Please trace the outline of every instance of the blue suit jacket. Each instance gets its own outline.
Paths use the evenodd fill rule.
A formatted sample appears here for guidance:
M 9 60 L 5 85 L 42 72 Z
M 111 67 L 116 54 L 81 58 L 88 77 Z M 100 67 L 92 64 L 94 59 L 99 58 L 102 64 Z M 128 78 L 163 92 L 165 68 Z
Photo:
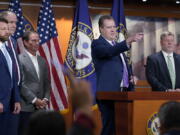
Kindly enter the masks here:
M 13 69 L 12 74 L 13 72 L 12 79 L 10 73 L 8 69 L 8 67 L 5 56 L 4 55 L 0 49 L 0 78 L 1 76 L 0 85 L 0 102 L 3 104 L 4 108 L 4 112 L 9 111 L 10 111 L 10 110 L 13 106 L 15 102 L 19 102 L 20 100 L 19 90 L 15 79 L 16 78 L 15 75 L 16 75 Z M 8 50 L 12 59 L 12 62 L 14 62 L 14 58 L 13 58 L 11 50 Z
M 16 57 L 17 61 L 17 64 L 16 62 L 14 63 L 15 65 L 16 76 L 15 74 L 16 77 L 16 81 L 17 83 L 20 82 L 21 78 L 21 76 L 19 64 L 19 59 L 17 53 L 18 55 L 18 49 L 17 42 L 13 37 L 9 37 L 8 44 L 8 46 L 16 53 L 14 54 L 13 52 L 13 57 Z M 20 75 L 19 77 L 18 75 L 18 71 Z M 9 42 L 13 43 L 10 45 Z M 21 85 L 19 84 L 18 84 L 19 86 Z M 19 71 L 18 69 L 19 67 Z
M 97 91 L 118 91 L 120 88 L 120 84 L 122 80 L 123 72 L 123 64 L 120 55 L 120 53 L 122 53 L 128 50 L 129 49 L 127 46 L 125 41 L 124 41 L 120 43 L 116 43 L 115 47 L 108 43 L 101 35 L 97 40 L 93 40 L 92 45 L 92 54 L 93 62 L 95 67 L 97 78 Z M 128 65 L 128 63 L 127 66 L 129 73 L 129 77 L 132 73 L 131 71 L 130 73 L 130 69 Z M 124 57 L 125 60 L 127 64 L 126 56 Z M 131 84 L 130 86 L 132 86 Z

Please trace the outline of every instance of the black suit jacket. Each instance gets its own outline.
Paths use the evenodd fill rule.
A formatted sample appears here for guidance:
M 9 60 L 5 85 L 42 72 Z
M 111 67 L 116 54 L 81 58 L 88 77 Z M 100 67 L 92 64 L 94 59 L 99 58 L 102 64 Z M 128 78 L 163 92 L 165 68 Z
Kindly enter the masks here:
M 161 135 L 180 135 L 180 130 L 178 129 L 172 129 L 174 130 L 170 130 L 163 134 Z
M 113 46 L 108 42 L 101 36 L 96 40 L 93 40 L 92 45 L 92 54 L 93 62 L 94 64 L 97 77 L 97 91 L 118 91 L 120 88 L 120 84 L 122 80 L 123 72 L 123 64 L 120 55 L 120 53 L 122 53 L 128 50 L 129 49 L 127 46 L 125 41 L 124 41 L 120 43 L 116 43 L 116 44 L 117 45 Z M 129 78 L 132 73 L 132 72 L 127 63 L 127 67 L 129 72 Z M 127 62 L 125 57 L 124 56 L 125 62 Z
M 171 81 L 170 76 L 166 62 L 162 52 L 161 51 L 152 55 L 147 58 L 146 73 L 147 80 L 150 84 L 152 88 L 153 91 L 166 91 L 168 89 L 172 89 L 172 85 Z M 180 56 L 174 53 L 173 55 L 175 64 L 176 80 L 175 88 L 180 88 Z

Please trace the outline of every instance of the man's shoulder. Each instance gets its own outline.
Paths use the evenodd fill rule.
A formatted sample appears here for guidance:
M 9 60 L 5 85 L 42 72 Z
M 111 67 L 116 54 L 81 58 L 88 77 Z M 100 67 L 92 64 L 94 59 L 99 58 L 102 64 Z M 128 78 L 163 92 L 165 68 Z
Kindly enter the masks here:
M 27 57 L 29 57 L 27 53 L 25 51 L 21 53 L 18 55 L 18 57 L 20 62 L 24 61 L 27 60 Z M 24 59 L 25 59 L 25 60 L 24 60 Z
M 39 60 L 44 63 L 46 63 L 46 59 L 43 57 L 39 55 L 37 55 L 38 59 Z
M 97 39 L 95 39 L 91 42 L 96 42 L 94 43 L 99 42 L 101 41 L 98 37 Z
M 26 55 L 25 52 L 23 52 L 19 54 L 18 57 L 21 58 L 25 56 Z
M 17 40 L 14 38 L 15 37 L 10 36 L 9 39 L 15 41 Z
M 92 41 L 92 45 L 101 44 L 107 42 L 102 36 L 99 36 L 99 38 L 95 39 Z
M 162 54 L 161 50 L 160 52 L 157 52 L 148 56 L 149 59 L 154 59 L 159 58 Z
M 45 58 L 39 55 L 37 55 L 38 58 L 44 61 L 45 59 Z
M 174 57 L 178 58 L 179 60 L 180 58 L 180 54 L 174 53 L 173 52 Z
M 11 36 L 10 36 L 9 40 L 11 40 L 12 44 L 15 45 L 17 44 L 17 40 Z

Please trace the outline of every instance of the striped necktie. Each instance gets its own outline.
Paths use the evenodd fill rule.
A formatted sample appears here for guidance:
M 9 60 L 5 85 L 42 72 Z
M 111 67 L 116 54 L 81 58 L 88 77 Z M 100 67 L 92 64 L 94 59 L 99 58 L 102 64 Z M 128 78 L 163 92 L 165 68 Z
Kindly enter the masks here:
M 168 55 L 167 58 L 167 66 L 169 71 L 170 77 L 172 83 L 172 87 L 174 90 L 175 86 L 175 82 L 176 78 L 174 67 L 173 69 L 173 64 L 171 58 L 172 60 L 172 56 Z
M 117 43 L 114 41 L 110 42 L 112 43 L 112 47 L 113 46 Z
M 124 87 L 128 88 L 129 86 L 129 78 L 128 71 L 127 67 L 123 54 L 120 54 L 121 58 L 122 59 L 124 59 L 124 60 L 122 60 L 122 61 L 123 65 L 123 79 L 122 77 L 123 81 L 123 87 Z

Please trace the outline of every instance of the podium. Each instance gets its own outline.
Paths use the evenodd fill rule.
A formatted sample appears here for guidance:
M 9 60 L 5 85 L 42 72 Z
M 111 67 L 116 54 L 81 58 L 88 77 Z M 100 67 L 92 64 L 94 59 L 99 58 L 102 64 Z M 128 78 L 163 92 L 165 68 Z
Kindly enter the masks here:
M 147 125 L 147 121 L 153 113 L 157 112 L 161 104 L 167 101 L 172 100 L 180 100 L 180 93 L 178 92 L 97 92 L 97 99 L 102 100 L 109 100 L 114 101 L 115 115 L 116 135 L 147 135 L 147 130 L 146 132 Z

